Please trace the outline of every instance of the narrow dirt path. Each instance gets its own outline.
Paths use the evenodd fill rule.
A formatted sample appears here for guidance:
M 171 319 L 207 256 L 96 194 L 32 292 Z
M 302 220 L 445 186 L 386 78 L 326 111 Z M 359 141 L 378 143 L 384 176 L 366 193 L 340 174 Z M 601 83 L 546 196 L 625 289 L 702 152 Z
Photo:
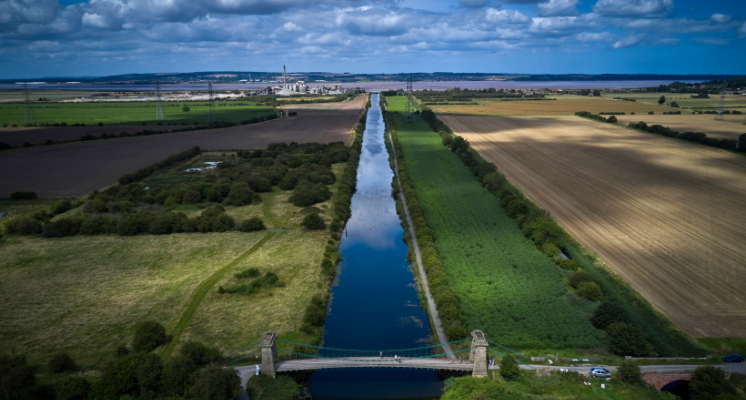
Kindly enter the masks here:
M 428 282 L 423 265 L 417 239 L 414 230 L 412 221 L 407 207 L 406 198 L 400 190 L 400 196 L 407 221 L 413 244 L 416 260 L 428 303 L 428 309 L 439 340 L 444 350 L 447 354 L 452 355 L 453 353 L 451 348 L 444 333 L 437 309 L 430 291 Z M 395 173 L 399 187 L 401 188 L 401 183 L 399 175 L 398 166 L 395 147 L 387 123 L 386 130 L 394 155 Z
M 189 325 L 193 316 L 208 292 L 225 274 L 229 270 L 255 252 L 271 238 L 276 234 L 273 232 L 269 232 L 249 249 L 231 262 L 222 267 L 216 271 L 200 284 L 195 291 L 187 308 L 182 315 L 179 321 L 170 333 L 172 337 L 170 342 L 164 347 L 162 355 L 165 360 L 169 359 L 173 353 L 179 337 Z

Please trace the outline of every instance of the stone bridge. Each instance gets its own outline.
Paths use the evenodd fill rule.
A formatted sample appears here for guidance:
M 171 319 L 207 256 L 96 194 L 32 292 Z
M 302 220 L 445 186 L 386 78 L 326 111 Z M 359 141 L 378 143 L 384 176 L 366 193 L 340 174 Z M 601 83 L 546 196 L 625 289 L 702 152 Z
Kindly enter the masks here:
M 295 360 L 280 360 L 277 348 L 275 332 L 271 331 L 266 332 L 260 344 L 261 350 L 261 373 L 275 378 L 278 372 L 341 368 L 407 368 L 464 371 L 471 371 L 473 376 L 480 377 L 487 377 L 488 363 L 487 351 L 489 344 L 482 331 L 476 330 L 472 332 L 472 340 L 469 352 L 469 361 L 463 360 L 450 354 L 445 354 L 437 356 L 411 357 L 406 357 L 395 360 L 391 357 L 377 357 L 373 356 L 353 357 L 313 357 Z
M 670 383 L 677 381 L 690 381 L 692 376 L 692 372 L 651 372 L 649 373 L 643 373 L 642 377 L 646 382 L 655 386 L 657 390 L 661 390 L 665 386 Z

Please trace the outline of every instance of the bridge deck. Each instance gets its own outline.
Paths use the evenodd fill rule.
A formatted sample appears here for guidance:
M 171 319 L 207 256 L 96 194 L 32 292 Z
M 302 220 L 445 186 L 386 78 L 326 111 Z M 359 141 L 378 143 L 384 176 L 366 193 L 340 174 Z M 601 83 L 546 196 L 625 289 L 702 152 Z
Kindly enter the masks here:
M 390 358 L 366 357 L 353 358 L 317 359 L 310 359 L 279 361 L 275 366 L 277 372 L 343 368 L 404 368 L 425 369 L 448 370 L 469 371 L 473 371 L 473 364 L 466 362 L 460 363 L 457 361 L 452 364 L 450 360 L 432 359 L 419 359 L 415 358 L 402 360 L 397 362 Z

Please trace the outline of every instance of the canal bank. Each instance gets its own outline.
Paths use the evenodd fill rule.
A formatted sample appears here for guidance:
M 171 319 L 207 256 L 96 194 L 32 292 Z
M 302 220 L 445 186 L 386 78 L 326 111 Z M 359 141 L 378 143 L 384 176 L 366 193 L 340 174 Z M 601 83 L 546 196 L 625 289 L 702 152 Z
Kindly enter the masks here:
M 328 307 L 323 337 L 324 347 L 383 351 L 392 349 L 417 348 L 430 345 L 433 341 L 428 316 L 419 302 L 412 266 L 406 260 L 408 249 L 402 239 L 404 232 L 397 214 L 395 201 L 391 196 L 391 182 L 394 177 L 385 143 L 385 126 L 377 93 L 371 96 L 371 107 L 368 112 L 357 178 L 357 190 L 352 199 L 351 214 L 339 248 L 343 259 L 339 264 Z M 436 397 L 442 393 L 442 381 L 435 370 L 396 370 L 364 368 L 316 371 L 309 378 L 308 392 L 315 397 L 332 398 Z

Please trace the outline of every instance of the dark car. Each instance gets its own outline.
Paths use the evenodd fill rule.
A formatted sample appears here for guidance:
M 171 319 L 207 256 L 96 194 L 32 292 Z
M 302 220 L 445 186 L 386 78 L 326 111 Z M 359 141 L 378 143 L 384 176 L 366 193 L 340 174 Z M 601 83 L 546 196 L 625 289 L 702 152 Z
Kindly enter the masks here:
M 733 354 L 723 357 L 723 361 L 727 363 L 743 363 L 746 359 L 742 356 L 738 354 Z
M 603 368 L 597 367 L 595 367 L 590 369 L 590 376 L 594 377 L 603 378 L 610 378 L 611 376 L 611 372 Z

